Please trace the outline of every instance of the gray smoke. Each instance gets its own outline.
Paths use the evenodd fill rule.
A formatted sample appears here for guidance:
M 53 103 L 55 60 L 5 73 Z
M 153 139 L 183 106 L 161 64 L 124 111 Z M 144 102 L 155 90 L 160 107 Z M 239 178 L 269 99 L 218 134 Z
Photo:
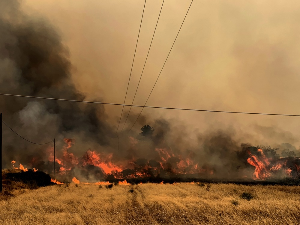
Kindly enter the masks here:
M 11 93 L 27 95 L 60 97 L 72 99 L 78 99 L 83 100 L 85 97 L 77 91 L 73 83 L 71 73 L 72 64 L 69 60 L 68 51 L 65 46 L 61 43 L 61 38 L 49 22 L 41 18 L 36 18 L 28 17 L 20 11 L 20 2 L 16 0 L 7 1 L 0 0 L 0 87 L 1 93 Z M 42 143 L 51 140 L 55 137 L 61 141 L 66 135 L 76 139 L 78 143 L 91 143 L 103 145 L 108 145 L 110 141 L 109 139 L 115 135 L 112 129 L 105 121 L 104 107 L 100 105 L 83 105 L 52 101 L 46 101 L 30 100 L 15 98 L 1 97 L 0 108 L 3 115 L 3 119 L 14 129 L 22 135 L 35 142 Z M 4 127 L 4 153 L 5 165 L 13 159 L 20 160 L 18 157 L 24 157 L 29 154 L 34 154 L 42 147 L 30 145 L 12 133 L 8 129 Z M 22 155 L 17 153 L 22 151 Z
M 113 152 L 115 162 L 134 159 L 159 160 L 159 155 L 155 148 L 164 148 L 169 149 L 176 155 L 169 163 L 178 161 L 177 156 L 192 158 L 205 168 L 214 168 L 215 172 L 223 177 L 233 177 L 240 172 L 248 169 L 246 162 L 247 156 L 240 143 L 256 140 L 258 138 L 239 131 L 238 136 L 232 128 L 228 130 L 214 127 L 208 132 L 196 130 L 194 131 L 177 121 L 151 117 L 142 116 L 137 125 L 138 129 L 131 131 L 125 130 L 120 132 L 120 148 L 118 149 L 116 127 L 107 122 L 109 117 L 105 112 L 105 108 L 101 105 L 84 104 L 5 97 L 0 96 L 0 107 L 4 120 L 14 129 L 22 135 L 31 140 L 40 143 L 49 141 L 55 137 L 57 141 L 57 149 L 61 149 L 63 144 L 63 138 L 71 138 L 75 140 L 75 144 L 71 149 L 79 158 L 87 149 L 94 149 L 100 152 Z M 72 75 L 72 64 L 69 59 L 68 49 L 62 43 L 62 38 L 53 26 L 44 18 L 29 17 L 20 10 L 20 2 L 16 0 L 0 0 L 0 92 L 17 94 L 54 97 L 84 100 L 85 96 L 77 90 L 74 83 L 75 79 Z M 48 147 L 32 145 L 23 140 L 4 127 L 3 141 L 4 157 L 4 166 L 9 168 L 11 160 L 16 160 L 22 163 L 29 162 L 34 159 L 41 160 L 46 160 L 45 151 Z M 266 138 L 273 139 L 287 133 L 275 129 L 257 125 L 256 129 L 266 135 L 261 140 Z M 155 129 L 150 137 L 144 137 L 139 134 L 139 128 L 146 124 L 150 124 Z M 288 149 L 296 150 L 294 146 L 286 144 L 281 146 L 287 155 L 292 153 Z M 292 142 L 296 141 L 291 134 L 287 134 L 287 139 Z M 131 116 L 128 121 L 132 123 L 135 118 Z M 83 81 L 84 77 L 77 78 L 77 80 Z

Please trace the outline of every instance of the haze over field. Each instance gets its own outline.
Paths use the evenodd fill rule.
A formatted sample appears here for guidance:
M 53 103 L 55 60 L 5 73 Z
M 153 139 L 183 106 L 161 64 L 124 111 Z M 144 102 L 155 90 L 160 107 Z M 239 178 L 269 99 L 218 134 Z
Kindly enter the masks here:
M 300 17 L 300 2 L 295 0 L 287 2 L 281 0 L 219 1 L 194 1 L 177 41 L 148 105 L 241 111 L 299 114 L 300 110 L 298 103 L 300 77 L 299 50 L 298 42 L 300 31 L 298 24 Z M 0 33 L 0 46 L 1 92 L 65 98 L 93 100 L 102 100 L 106 102 L 123 102 L 135 45 L 143 5 L 144 1 L 99 1 L 95 0 L 79 1 L 64 0 L 59 2 L 50 0 L 41 1 L 37 0 L 11 1 L 0 0 Z M 169 146 L 178 152 L 190 149 L 195 152 L 202 149 L 199 144 L 220 149 L 225 147 L 234 151 L 242 143 L 250 143 L 254 145 L 271 145 L 275 147 L 288 142 L 292 151 L 299 148 L 299 119 L 291 117 L 277 117 L 237 115 L 145 109 L 143 116 L 133 131 L 138 132 L 142 125 L 149 124 L 155 128 L 155 135 L 162 138 L 155 144 Z M 101 151 L 117 153 L 121 159 L 129 154 L 127 150 L 131 143 L 126 132 L 121 133 L 122 151 L 116 151 L 116 129 L 121 107 L 15 99 L 2 96 L 0 106 L 7 122 L 27 137 L 38 142 L 47 141 L 55 136 L 61 148 L 63 137 L 74 138 L 76 142 L 76 152 L 81 153 L 90 148 Z M 170 48 L 190 2 L 190 1 L 165 1 L 157 31 L 135 104 L 144 104 Z M 147 1 L 127 103 L 131 102 L 144 62 L 160 7 L 161 1 Z M 5 148 L 10 150 L 6 157 L 7 167 L 21 147 L 30 152 L 33 148 L 12 135 L 9 130 L 4 130 Z M 135 153 L 139 157 L 145 155 L 146 150 L 151 147 L 147 145 Z M 133 107 L 130 120 L 131 124 L 139 111 Z M 204 155 L 209 156 L 211 152 L 207 151 Z

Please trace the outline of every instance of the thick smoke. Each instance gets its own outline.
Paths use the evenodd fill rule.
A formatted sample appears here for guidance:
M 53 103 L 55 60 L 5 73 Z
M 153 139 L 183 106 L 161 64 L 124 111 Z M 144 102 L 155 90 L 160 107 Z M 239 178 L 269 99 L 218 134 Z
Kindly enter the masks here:
M 0 88 L 2 93 L 10 93 L 27 95 L 60 97 L 71 99 L 84 99 L 85 97 L 77 91 L 72 80 L 71 71 L 72 67 L 66 47 L 61 42 L 61 38 L 51 24 L 45 19 L 29 17 L 20 11 L 20 2 L 15 0 L 9 1 L 0 1 L 0 64 Z M 111 128 L 105 121 L 104 107 L 100 105 L 82 105 L 62 102 L 50 101 L 27 100 L 25 99 L 1 97 L 0 106 L 4 121 L 23 136 L 35 142 L 42 143 L 51 140 L 55 137 L 60 141 L 63 137 L 68 136 L 75 138 L 78 143 L 92 143 L 105 146 L 110 144 L 110 138 L 115 135 Z M 25 157 L 29 154 L 36 154 L 41 147 L 37 147 L 33 145 L 29 145 L 21 139 L 13 134 L 4 126 L 4 153 L 5 165 L 13 159 L 22 160 L 18 157 Z
M 216 175 L 223 178 L 232 178 L 242 174 L 252 175 L 253 168 L 247 164 L 247 148 L 251 145 L 240 145 L 244 143 L 266 144 L 280 138 L 292 143 L 297 143 L 297 139 L 292 134 L 275 128 L 269 120 L 263 125 L 255 125 L 250 128 L 259 134 L 247 133 L 248 124 L 261 122 L 263 119 L 252 120 L 242 128 L 233 120 L 242 121 L 244 117 L 229 117 L 232 115 L 204 115 L 200 119 L 188 112 L 184 118 L 185 124 L 178 121 L 174 112 L 173 116 L 146 113 L 140 119 L 135 129 L 129 131 L 127 127 L 119 133 L 120 146 L 118 149 L 118 139 L 115 126 L 116 116 L 121 109 L 105 108 L 101 105 L 84 104 L 5 97 L 0 97 L 0 107 L 4 120 L 14 129 L 22 135 L 35 142 L 42 143 L 56 138 L 58 150 L 62 148 L 64 138 L 73 138 L 76 144 L 69 150 L 80 157 L 89 149 L 107 153 L 113 153 L 113 160 L 122 164 L 126 160 L 135 162 L 135 167 L 147 164 L 156 166 L 161 156 L 157 149 L 166 149 L 174 154 L 167 162 L 172 167 L 182 158 L 192 158 L 204 169 L 213 170 Z M 89 37 L 92 41 L 84 41 L 84 46 L 72 41 L 73 49 L 83 52 L 86 59 L 73 57 L 81 73 L 76 72 L 67 48 L 62 37 L 55 27 L 45 18 L 30 16 L 22 12 L 20 2 L 16 0 L 0 0 L 0 89 L 2 93 L 8 93 L 76 99 L 95 98 L 103 92 L 110 93 L 109 97 L 118 97 L 114 102 L 120 102 L 119 97 L 124 95 L 116 80 L 123 85 L 128 77 L 123 71 L 129 62 L 119 59 L 132 57 L 127 54 L 133 45 L 127 44 L 128 39 L 133 40 L 137 37 L 122 37 L 122 42 L 117 40 L 120 36 L 117 29 L 111 29 L 116 21 L 109 22 L 103 35 L 111 34 L 116 39 L 110 40 L 106 35 L 101 38 Z M 227 41 L 228 46 L 221 44 L 219 32 L 227 34 L 233 30 L 235 34 L 240 33 L 248 37 L 248 28 L 238 30 L 245 25 L 236 24 L 228 30 L 217 31 L 201 22 L 203 33 L 200 39 L 190 38 L 191 32 L 199 22 L 191 20 L 185 31 L 188 42 L 178 42 L 179 56 L 174 53 L 173 68 L 165 68 L 167 75 L 160 82 L 161 87 L 151 99 L 159 100 L 152 105 L 164 105 L 163 100 L 168 99 L 168 105 L 181 107 L 178 102 L 186 102 L 187 106 L 197 108 L 202 107 L 211 108 L 227 106 L 237 109 L 241 100 L 250 102 L 254 109 L 262 109 L 252 99 L 263 97 L 263 86 L 272 80 L 272 71 L 276 72 L 277 79 L 275 83 L 279 83 L 279 71 L 283 73 L 286 68 L 286 61 L 278 60 L 279 51 L 274 51 L 275 59 L 268 62 L 268 50 L 257 51 L 252 48 L 246 48 L 241 42 Z M 32 145 L 23 140 L 4 127 L 3 141 L 4 157 L 4 167 L 10 167 L 10 160 L 16 160 L 24 164 L 33 160 L 38 162 L 47 161 L 46 150 L 51 147 Z M 156 65 L 160 65 L 166 55 L 160 53 L 160 47 L 167 52 L 174 35 L 178 28 L 175 23 L 167 24 L 162 23 L 163 30 L 158 37 L 158 45 L 152 54 L 159 56 L 153 61 L 149 61 L 149 71 L 156 75 Z M 276 147 L 283 151 L 284 156 L 294 156 L 298 154 L 297 148 L 290 144 L 282 144 Z M 101 45 L 101 50 L 106 51 L 105 46 L 109 46 L 109 54 L 103 56 L 77 49 L 91 49 L 94 43 Z M 168 4 L 166 14 L 162 15 L 162 21 L 174 21 L 170 17 L 177 8 Z M 148 135 L 141 135 L 139 129 L 148 123 L 155 129 Z M 148 89 L 142 85 L 137 100 L 138 104 L 142 104 L 141 99 L 148 96 Z M 201 90 L 188 92 L 184 86 L 187 82 L 187 73 L 189 80 L 193 80 L 194 90 Z M 202 71 L 201 77 L 181 66 L 183 60 L 187 66 Z M 257 62 L 256 52 L 260 53 L 267 62 Z M 221 17 L 230 18 L 224 22 L 231 24 L 231 15 L 221 13 Z M 237 10 L 234 6 L 223 4 L 220 8 Z M 204 56 L 199 57 L 200 52 L 194 52 L 197 46 L 201 48 Z M 246 38 L 251 45 L 256 46 L 256 40 Z M 221 78 L 212 79 L 210 75 L 220 73 Z M 150 76 L 145 83 L 150 84 L 156 76 Z M 215 15 L 212 20 L 213 25 L 220 22 Z M 225 87 L 228 82 L 234 87 L 228 91 Z M 82 22 L 83 28 L 90 32 L 90 27 Z M 273 85 L 268 92 L 276 92 L 276 85 Z M 81 30 L 75 35 L 86 38 Z M 261 73 L 252 76 L 252 68 Z M 93 72 L 91 76 L 86 77 L 84 71 Z M 131 125 L 135 118 L 131 115 L 128 121 Z M 242 76 L 242 68 L 247 68 L 246 75 Z M 240 98 L 241 93 L 246 93 L 246 100 Z M 138 20 L 128 16 L 129 23 Z M 237 60 L 235 70 L 230 62 Z M 137 62 L 137 72 L 143 63 Z M 89 69 L 89 63 L 97 66 L 93 69 Z M 266 77 L 257 86 L 256 81 L 261 81 L 260 77 Z M 262 64 L 268 65 L 268 70 L 264 70 Z M 264 98 L 270 102 L 272 95 Z M 280 103 L 285 101 L 277 95 Z M 122 33 L 126 26 L 120 26 Z M 190 124 L 198 124 L 197 129 Z M 177 79 L 168 77 L 169 73 Z M 198 57 L 199 61 L 195 62 L 194 57 Z M 133 84 L 138 80 L 133 77 Z M 276 48 L 268 45 L 268 49 Z M 271 109 L 279 109 L 272 105 Z M 112 100 L 105 96 L 106 101 Z M 130 33 L 135 33 L 128 27 Z M 147 50 L 142 46 L 142 52 Z M 142 35 L 141 42 L 145 41 Z M 117 56 L 110 52 L 116 52 Z M 173 97 L 167 97 L 171 93 Z M 226 58 L 228 53 L 230 59 Z

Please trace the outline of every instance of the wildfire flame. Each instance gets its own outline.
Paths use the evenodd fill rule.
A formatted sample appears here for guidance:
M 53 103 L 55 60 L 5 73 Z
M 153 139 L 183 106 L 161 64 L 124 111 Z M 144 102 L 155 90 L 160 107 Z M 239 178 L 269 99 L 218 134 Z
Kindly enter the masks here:
M 59 175 L 67 176 L 69 179 L 73 177 L 72 182 L 76 184 L 84 184 L 107 185 L 111 183 L 102 181 L 94 183 L 85 183 L 80 181 L 75 177 L 80 177 L 85 176 L 85 180 L 108 180 L 114 183 L 118 181 L 120 185 L 128 185 L 127 179 L 146 178 L 153 178 L 170 177 L 178 175 L 183 175 L 180 177 L 185 177 L 185 175 L 191 175 L 195 176 L 202 175 L 214 175 L 214 171 L 219 171 L 210 164 L 200 165 L 195 161 L 195 153 L 187 153 L 183 155 L 179 152 L 175 152 L 170 148 L 155 148 L 153 159 L 134 158 L 134 156 L 130 156 L 127 160 L 120 163 L 114 161 L 113 153 L 100 153 L 95 150 L 90 149 L 85 152 L 82 157 L 77 157 L 71 152 L 74 141 L 68 138 L 64 139 L 65 144 L 58 153 L 55 159 L 56 174 L 55 178 L 60 179 Z M 297 162 L 286 158 L 270 157 L 270 152 L 255 148 L 246 148 L 243 153 L 249 153 L 243 160 L 246 160 L 248 164 L 254 167 L 253 180 L 264 180 L 275 177 L 275 175 L 293 177 L 297 176 L 300 177 L 300 157 Z M 53 148 L 47 149 L 48 157 L 48 162 L 54 162 Z M 29 171 L 21 163 L 19 167 L 15 166 L 16 161 L 12 160 L 12 164 L 13 168 L 23 171 Z M 129 138 L 133 149 L 138 142 L 138 139 Z M 54 170 L 50 163 L 43 163 L 50 173 Z M 30 160 L 38 165 L 39 157 Z M 63 184 L 55 179 L 51 179 L 52 183 Z M 241 177 L 248 177 L 244 174 L 241 174 Z M 32 171 L 38 171 L 34 167 Z
M 102 157 L 101 158 L 100 153 L 96 153 L 95 151 L 88 150 L 84 156 L 84 160 L 82 166 L 91 165 L 101 168 L 106 174 L 110 174 L 113 172 L 121 172 L 122 170 L 123 169 L 116 165 L 111 162 L 111 157 L 112 159 L 113 154 L 108 154 L 110 155 Z
M 55 179 L 51 179 L 52 184 L 53 183 L 60 184 L 65 184 L 61 182 L 60 182 Z
M 14 160 L 11 161 L 13 169 L 20 170 L 24 172 L 28 171 L 28 168 L 26 168 L 20 163 L 19 167 L 15 167 L 15 165 L 16 161 Z M 35 172 L 39 170 L 35 168 L 31 169 Z
M 76 177 L 73 177 L 72 182 L 74 182 L 76 184 L 80 184 L 80 182 L 77 178 L 76 180 Z
M 247 160 L 247 162 L 251 165 L 255 167 L 255 170 L 253 174 L 253 179 L 258 180 L 258 179 L 263 180 L 272 177 L 273 173 L 277 171 L 283 170 L 284 172 L 287 176 L 291 176 L 291 174 L 292 170 L 290 168 L 286 168 L 287 160 L 283 160 L 279 161 L 271 162 L 273 160 L 266 157 L 262 149 L 258 149 L 257 151 L 258 155 L 254 155 L 248 151 L 249 156 L 250 156 Z
M 119 185 L 131 185 L 125 180 L 123 181 L 119 181 Z
M 96 182 L 95 185 L 109 185 L 111 183 L 107 181 L 104 182 Z
M 173 153 L 171 149 L 163 148 L 156 148 L 155 150 L 158 156 L 156 160 L 149 161 L 144 159 L 139 161 L 133 158 L 122 165 L 116 165 L 113 161 L 113 154 L 99 153 L 92 149 L 87 150 L 81 158 L 77 158 L 74 154 L 70 152 L 70 149 L 73 145 L 73 139 L 64 139 L 65 145 L 62 150 L 62 154 L 54 160 L 59 168 L 59 175 L 67 175 L 72 173 L 72 169 L 76 167 L 80 170 L 85 170 L 89 171 L 93 168 L 99 168 L 103 175 L 99 179 L 105 179 L 106 176 L 111 175 L 115 178 L 125 180 L 119 183 L 122 184 L 126 184 L 125 179 L 140 178 L 145 178 L 159 175 L 161 171 L 167 171 L 167 173 L 180 174 L 199 174 L 201 173 L 214 174 L 212 169 L 203 168 L 194 162 L 192 155 L 183 157 L 183 156 Z M 53 151 L 51 148 L 47 151 L 49 155 L 48 160 L 54 162 Z M 131 138 L 132 145 L 136 144 L 138 140 Z

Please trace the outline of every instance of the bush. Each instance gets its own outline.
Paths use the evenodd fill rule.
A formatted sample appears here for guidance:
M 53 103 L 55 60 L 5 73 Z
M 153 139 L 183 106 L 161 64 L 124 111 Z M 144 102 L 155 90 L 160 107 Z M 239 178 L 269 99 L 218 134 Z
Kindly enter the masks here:
M 206 189 L 208 192 L 210 190 L 211 186 L 210 184 L 207 184 Z
M 232 200 L 231 203 L 236 206 L 240 204 L 239 203 L 237 200 Z
M 3 190 L 1 194 L 0 192 L 0 201 L 3 200 L 8 200 L 9 198 L 15 196 L 8 190 Z
M 106 187 L 107 189 L 111 189 L 113 186 L 113 184 L 108 184 L 110 185 L 106 185 Z
M 243 199 L 245 199 L 249 201 L 254 198 L 253 194 L 247 192 L 243 192 L 240 197 Z
M 197 183 L 197 185 L 201 187 L 205 187 L 205 184 L 203 183 Z

